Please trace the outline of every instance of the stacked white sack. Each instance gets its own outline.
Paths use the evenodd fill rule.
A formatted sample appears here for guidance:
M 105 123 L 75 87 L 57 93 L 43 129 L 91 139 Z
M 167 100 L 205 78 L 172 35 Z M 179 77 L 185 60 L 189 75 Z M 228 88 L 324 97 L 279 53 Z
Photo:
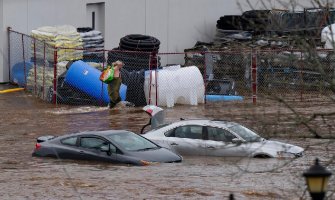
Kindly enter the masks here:
M 54 53 L 57 48 L 57 62 L 74 60 L 78 60 L 83 58 L 83 50 L 82 52 L 83 44 L 82 39 L 80 35 L 77 31 L 76 28 L 70 25 L 63 25 L 61 26 L 47 26 L 41 27 L 31 31 L 33 37 L 37 39 L 35 43 L 36 55 L 36 59 L 42 59 L 45 57 L 49 61 L 54 61 Z M 44 41 L 46 46 L 44 55 Z

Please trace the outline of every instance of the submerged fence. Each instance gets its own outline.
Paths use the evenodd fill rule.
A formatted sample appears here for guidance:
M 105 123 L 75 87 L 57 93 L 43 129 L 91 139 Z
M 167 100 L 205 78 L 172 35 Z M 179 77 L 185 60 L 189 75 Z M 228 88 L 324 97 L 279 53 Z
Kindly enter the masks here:
M 116 48 L 112 50 L 56 47 L 45 42 L 24 34 L 8 29 L 9 41 L 9 52 L 10 82 L 20 85 L 33 95 L 47 102 L 58 104 L 87 105 L 108 105 L 108 99 L 107 85 L 94 78 L 108 65 L 117 60 L 122 60 L 125 64 L 122 74 L 123 84 L 120 91 L 121 99 L 135 103 L 138 106 L 149 104 L 160 104 L 170 106 L 177 102 L 192 104 L 202 103 L 201 98 L 207 103 L 221 101 L 243 99 L 252 103 L 262 101 L 265 97 L 275 95 L 288 101 L 293 100 L 306 101 L 320 99 L 330 94 L 334 94 L 335 56 L 332 51 L 323 50 L 275 49 L 270 50 L 252 49 L 212 51 L 187 51 L 180 53 L 157 53 L 126 51 L 121 51 Z M 92 76 L 89 82 L 82 77 Z

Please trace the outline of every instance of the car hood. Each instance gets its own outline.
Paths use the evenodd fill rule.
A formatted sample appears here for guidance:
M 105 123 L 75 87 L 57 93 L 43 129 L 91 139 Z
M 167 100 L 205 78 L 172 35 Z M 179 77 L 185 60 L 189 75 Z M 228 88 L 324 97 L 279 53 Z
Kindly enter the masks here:
M 172 162 L 178 162 L 182 161 L 182 157 L 179 155 L 167 149 L 162 147 L 162 148 L 155 149 L 151 149 L 138 151 L 128 151 L 127 154 L 129 156 L 135 157 L 140 160 L 143 160 L 151 162 L 163 162 L 167 163 Z
M 258 148 L 260 150 L 258 151 L 270 152 L 271 156 L 276 157 L 285 157 L 290 156 L 287 154 L 290 154 L 296 156 L 301 156 L 301 155 L 304 150 L 304 149 L 298 146 L 281 142 L 277 141 L 268 140 L 264 140 L 256 145 L 254 145 L 254 148 Z

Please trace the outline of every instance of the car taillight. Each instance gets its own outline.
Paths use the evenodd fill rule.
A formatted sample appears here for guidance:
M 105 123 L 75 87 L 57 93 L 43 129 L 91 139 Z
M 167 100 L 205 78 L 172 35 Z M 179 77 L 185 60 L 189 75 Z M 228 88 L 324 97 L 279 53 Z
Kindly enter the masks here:
M 35 148 L 37 150 L 41 148 L 41 144 L 40 143 L 36 143 Z

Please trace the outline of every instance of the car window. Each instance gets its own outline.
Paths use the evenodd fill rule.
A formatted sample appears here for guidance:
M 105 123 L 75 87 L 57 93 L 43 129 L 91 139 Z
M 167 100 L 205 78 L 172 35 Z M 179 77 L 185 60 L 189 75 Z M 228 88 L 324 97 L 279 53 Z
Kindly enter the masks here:
M 113 153 L 120 153 L 120 151 L 118 151 L 118 150 L 114 145 L 110 144 L 109 148 L 110 146 L 110 151 Z
M 172 130 L 166 133 L 166 136 L 169 137 L 189 138 L 192 139 L 202 139 L 202 137 L 203 127 L 198 125 L 185 125 L 187 126 L 183 126 L 175 128 L 172 132 Z
M 82 137 L 80 141 L 80 146 L 85 148 L 89 148 L 100 149 L 102 146 L 107 145 L 108 145 L 108 142 L 102 139 L 94 137 Z
M 165 123 L 167 124 L 163 124 L 156 127 L 155 128 L 148 131 L 145 133 L 153 132 L 157 130 L 167 126 L 171 124 L 169 123 Z
M 130 151 L 137 151 L 141 150 L 158 148 L 158 146 L 147 139 L 134 133 L 130 132 L 122 132 L 120 133 L 112 134 L 108 135 L 108 138 L 111 139 L 114 144 L 116 144 L 120 146 L 124 149 Z
M 169 130 L 163 134 L 167 137 L 175 137 L 175 129 L 170 129 L 172 130 Z
M 233 132 L 237 134 L 245 140 L 245 141 L 250 142 L 258 142 L 262 140 L 262 138 L 253 131 L 241 125 L 237 124 L 234 125 L 229 127 L 229 129 L 233 131 Z
M 77 137 L 71 137 L 63 139 L 62 138 L 61 143 L 67 145 L 76 146 L 77 141 Z
M 208 136 L 208 140 L 220 141 L 227 142 L 232 142 L 232 139 L 237 137 L 227 130 L 221 128 L 213 127 L 207 127 Z

